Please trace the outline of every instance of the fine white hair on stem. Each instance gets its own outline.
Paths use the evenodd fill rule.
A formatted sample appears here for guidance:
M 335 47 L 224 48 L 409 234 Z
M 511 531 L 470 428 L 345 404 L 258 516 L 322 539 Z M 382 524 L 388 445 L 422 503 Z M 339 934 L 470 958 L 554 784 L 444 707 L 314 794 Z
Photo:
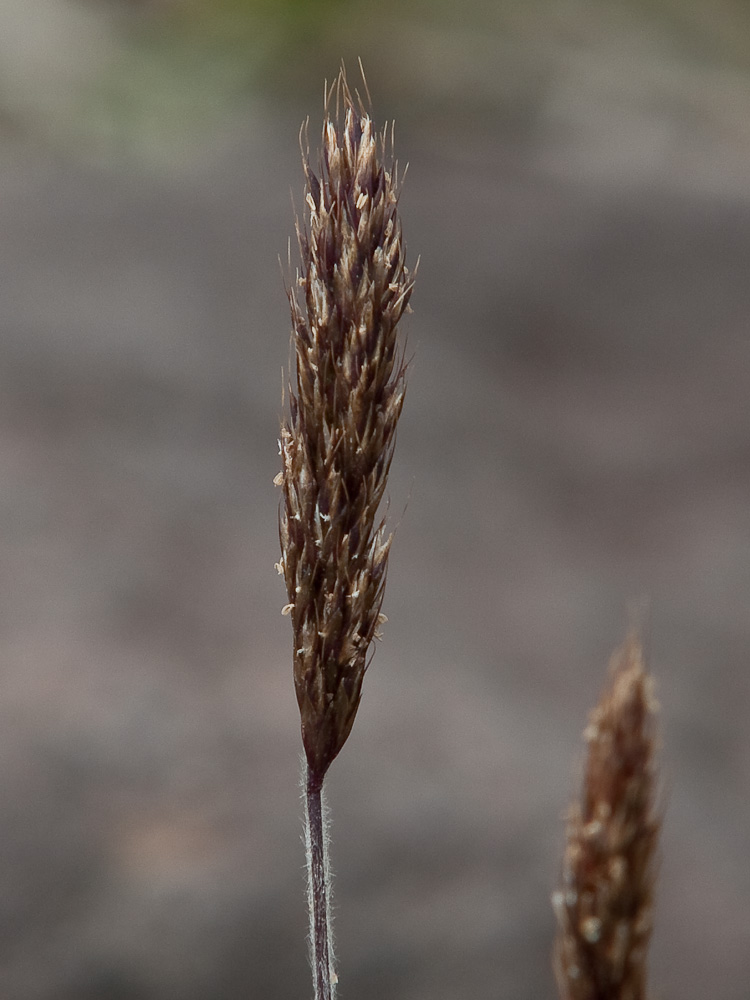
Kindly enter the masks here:
M 325 928 L 326 934 L 326 947 L 322 956 L 316 944 L 317 931 L 315 918 L 316 904 L 314 893 L 314 887 L 316 882 L 315 863 L 315 853 L 316 847 L 313 836 L 315 821 L 311 822 L 311 798 L 308 792 L 308 767 L 303 760 L 301 771 L 302 777 L 302 794 L 304 809 L 304 836 L 307 878 L 307 898 L 309 918 L 309 943 L 310 961 L 315 984 L 326 975 L 330 984 L 329 1000 L 335 1000 L 338 978 L 335 968 L 335 958 L 333 938 L 332 903 L 332 874 L 329 849 L 330 841 L 330 816 L 326 797 L 321 785 L 320 794 L 320 824 L 322 832 L 322 883 L 326 913 L 328 917 Z M 320 961 L 326 961 L 326 969 L 315 968 Z M 318 993 L 316 988 L 316 1000 L 318 1000 Z

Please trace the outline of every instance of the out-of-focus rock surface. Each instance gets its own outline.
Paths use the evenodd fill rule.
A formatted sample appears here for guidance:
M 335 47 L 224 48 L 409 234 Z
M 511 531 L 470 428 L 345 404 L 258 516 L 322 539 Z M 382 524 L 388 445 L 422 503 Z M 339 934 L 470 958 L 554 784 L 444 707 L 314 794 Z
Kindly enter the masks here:
M 633 603 L 648 599 L 646 642 L 663 710 L 666 816 L 652 967 L 656 992 L 683 1000 L 746 1000 L 750 971 L 749 783 L 750 511 L 750 87 L 740 70 L 692 61 L 631 19 L 567 34 L 528 31 L 524 41 L 463 35 L 464 58 L 434 69 L 451 49 L 446 35 L 414 20 L 403 75 L 417 105 L 400 116 L 399 157 L 411 162 L 402 204 L 407 246 L 423 258 L 406 332 L 415 356 L 392 476 L 392 518 L 398 525 L 384 610 L 389 617 L 351 740 L 330 773 L 341 995 L 363 1000 L 552 999 L 550 893 L 556 882 L 566 803 L 576 787 L 581 732 Z M 289 191 L 300 192 L 297 133 L 301 113 L 320 113 L 318 80 L 284 105 L 257 99 L 216 145 L 154 170 L 137 158 L 102 164 L 6 128 L 0 169 L 0 994 L 21 1000 L 269 1000 L 308 995 L 298 782 L 299 739 L 283 588 L 276 574 L 276 440 L 289 327 L 278 260 L 293 229 Z M 525 85 L 513 97 L 506 62 L 512 54 Z M 391 73 L 385 56 L 370 78 Z

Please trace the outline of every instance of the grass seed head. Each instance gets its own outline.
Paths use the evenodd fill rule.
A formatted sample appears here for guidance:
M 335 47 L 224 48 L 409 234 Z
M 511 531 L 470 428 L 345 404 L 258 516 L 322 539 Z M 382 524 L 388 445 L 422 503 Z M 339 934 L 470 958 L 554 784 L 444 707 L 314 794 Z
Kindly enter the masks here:
M 301 263 L 289 295 L 296 366 L 289 390 L 289 413 L 281 426 L 282 494 L 280 509 L 281 568 L 285 579 L 294 636 L 294 678 L 306 756 L 312 772 L 322 776 L 347 739 L 357 711 L 371 643 L 378 631 L 391 538 L 378 511 L 386 486 L 405 389 L 405 362 L 397 344 L 396 327 L 409 302 L 414 280 L 406 266 L 398 208 L 398 181 L 386 130 L 379 134 L 361 103 L 356 106 L 342 72 L 335 87 L 336 113 L 325 115 L 319 161 L 315 170 L 306 151 L 302 150 L 306 184 L 304 220 L 296 222 Z
M 612 660 L 610 685 L 591 715 L 584 737 L 589 745 L 581 801 L 574 804 L 569 814 L 562 884 L 552 898 L 559 925 L 555 948 L 555 969 L 561 1000 L 643 1000 L 647 997 L 646 956 L 651 930 L 656 848 L 660 823 L 655 811 L 655 714 L 657 707 L 652 692 L 652 681 L 645 671 L 640 643 L 633 635 Z

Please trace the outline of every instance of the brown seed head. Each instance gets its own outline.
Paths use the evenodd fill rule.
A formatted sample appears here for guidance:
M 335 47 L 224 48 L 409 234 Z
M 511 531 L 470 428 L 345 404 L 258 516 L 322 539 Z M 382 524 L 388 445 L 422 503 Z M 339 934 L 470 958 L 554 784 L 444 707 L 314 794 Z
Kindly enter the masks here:
M 584 735 L 589 747 L 581 801 L 574 804 L 569 814 L 562 886 L 553 896 L 559 927 L 555 948 L 556 974 L 561 1000 L 645 1000 L 647 995 L 646 954 L 651 931 L 655 856 L 660 821 L 655 813 L 654 716 L 657 707 L 652 695 L 652 683 L 645 671 L 640 643 L 633 635 L 612 660 L 610 686 L 593 712 Z
M 377 514 L 386 486 L 405 389 L 405 362 L 397 347 L 396 326 L 408 305 L 414 281 L 406 267 L 398 209 L 398 188 L 395 167 L 387 164 L 387 133 L 377 134 L 364 108 L 356 109 L 342 73 L 337 86 L 337 105 L 343 97 L 343 120 L 325 115 L 318 172 L 314 173 L 307 154 L 303 153 L 306 187 L 304 224 L 296 223 L 302 265 L 289 295 L 297 373 L 290 388 L 290 413 L 281 428 L 282 471 L 278 479 L 283 489 L 280 513 L 281 571 L 285 577 L 294 636 L 294 678 L 306 754 L 311 771 L 322 776 L 349 734 L 358 707 L 369 648 L 379 624 L 391 537 Z

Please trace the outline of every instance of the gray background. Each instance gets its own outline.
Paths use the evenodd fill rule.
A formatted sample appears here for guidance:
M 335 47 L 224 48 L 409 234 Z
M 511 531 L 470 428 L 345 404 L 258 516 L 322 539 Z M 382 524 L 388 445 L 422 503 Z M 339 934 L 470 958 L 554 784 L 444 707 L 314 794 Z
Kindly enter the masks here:
M 329 775 L 342 1000 L 552 999 L 550 894 L 558 875 L 565 807 L 577 786 L 584 726 L 635 604 L 647 603 L 645 638 L 662 706 L 665 819 L 652 964 L 655 996 L 747 1000 L 750 978 L 748 655 L 750 648 L 750 281 L 750 20 L 740 5 L 718 4 L 710 19 L 689 3 L 429 5 L 319 5 L 320 31 L 306 51 L 288 24 L 268 26 L 245 79 L 190 39 L 177 59 L 152 5 L 3 2 L 0 24 L 0 993 L 14 1000 L 191 1000 L 309 996 L 298 770 L 300 747 L 283 587 L 276 575 L 277 433 L 289 324 L 279 264 L 294 228 L 290 192 L 301 202 L 297 128 L 307 114 L 316 138 L 324 76 L 364 55 L 378 121 L 396 116 L 398 157 L 410 164 L 401 207 L 410 256 L 422 255 L 413 313 L 402 325 L 414 358 L 391 481 L 391 518 L 397 527 L 384 610 L 389 616 L 350 741 Z

